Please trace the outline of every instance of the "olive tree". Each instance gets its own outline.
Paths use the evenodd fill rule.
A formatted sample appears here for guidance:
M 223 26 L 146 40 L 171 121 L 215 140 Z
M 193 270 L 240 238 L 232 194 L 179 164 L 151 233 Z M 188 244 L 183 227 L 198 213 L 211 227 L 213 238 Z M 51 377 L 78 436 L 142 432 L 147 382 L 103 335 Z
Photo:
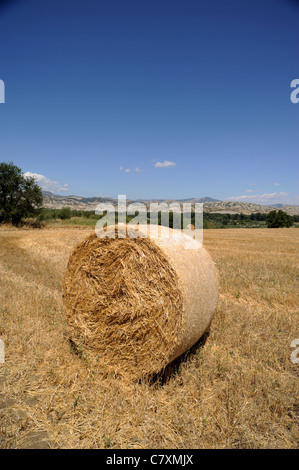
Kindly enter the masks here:
M 14 224 L 18 224 L 23 218 L 35 216 L 40 212 L 43 202 L 43 198 L 41 188 L 38 186 L 33 177 L 25 177 L 20 168 L 16 166 L 11 162 L 0 162 L 0 222 L 11 222 Z

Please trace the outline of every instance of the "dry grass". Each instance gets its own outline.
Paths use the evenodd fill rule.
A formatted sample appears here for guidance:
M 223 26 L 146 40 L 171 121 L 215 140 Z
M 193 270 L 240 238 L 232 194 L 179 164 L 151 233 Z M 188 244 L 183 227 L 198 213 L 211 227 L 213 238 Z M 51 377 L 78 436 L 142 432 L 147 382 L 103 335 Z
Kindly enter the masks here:
M 6 362 L 0 366 L 0 446 L 18 448 L 34 444 L 34 432 L 47 432 L 52 447 L 85 448 L 298 448 L 298 366 L 290 362 L 290 342 L 299 337 L 298 322 L 298 253 L 299 233 L 298 229 L 212 230 L 205 231 L 204 238 L 205 244 L 217 265 L 220 275 L 220 299 L 208 339 L 182 362 L 164 384 L 129 383 L 119 378 L 105 377 L 71 349 L 66 334 L 66 324 L 62 308 L 61 289 L 62 279 L 69 255 L 77 243 L 85 238 L 89 230 L 61 229 L 57 230 L 0 230 L 0 336 L 6 344 Z M 1 398 L 8 408 L 1 407 Z

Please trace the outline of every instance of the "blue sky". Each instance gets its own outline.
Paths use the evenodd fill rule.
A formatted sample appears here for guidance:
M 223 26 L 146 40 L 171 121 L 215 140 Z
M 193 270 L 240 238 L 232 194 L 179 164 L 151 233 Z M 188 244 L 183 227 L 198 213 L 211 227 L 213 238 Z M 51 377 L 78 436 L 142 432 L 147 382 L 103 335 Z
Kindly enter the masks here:
M 231 199 L 262 203 L 299 203 L 298 145 L 299 131 L 299 105 L 291 102 L 291 81 L 299 77 L 299 2 L 288 0 L 84 0 L 14 0 L 0 10 L 0 78 L 5 82 L 5 103 L 0 105 L 0 161 L 12 161 L 25 172 L 36 174 L 41 187 L 59 194 L 75 194 L 85 196 L 126 194 L 128 198 L 183 198 L 208 196 L 224 200 Z

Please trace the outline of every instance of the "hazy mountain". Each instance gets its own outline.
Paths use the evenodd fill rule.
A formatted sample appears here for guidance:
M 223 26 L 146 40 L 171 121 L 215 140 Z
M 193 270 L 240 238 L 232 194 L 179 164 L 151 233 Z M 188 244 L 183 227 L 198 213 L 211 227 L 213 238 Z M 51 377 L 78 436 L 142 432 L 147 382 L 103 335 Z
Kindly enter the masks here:
M 167 200 L 181 203 L 195 203 L 214 202 L 219 201 L 221 200 L 211 198 L 209 197 L 203 197 L 201 198 L 192 198 L 173 200 Z M 154 202 L 163 202 L 168 201 L 164 199 L 146 200 L 138 199 L 140 200 L 136 200 L 133 202 L 143 202 L 147 203 Z
M 159 203 L 164 202 L 168 204 L 175 203 L 183 204 L 184 203 L 190 203 L 194 207 L 194 203 L 203 203 L 205 213 L 206 212 L 231 213 L 241 213 L 248 214 L 256 212 L 266 213 L 273 209 L 283 207 L 284 211 L 291 215 L 299 215 L 299 206 L 282 204 L 264 205 L 253 203 L 234 201 L 222 201 L 208 197 L 203 197 L 201 198 L 193 198 L 178 200 L 163 200 L 159 199 L 151 200 L 127 200 L 127 204 L 138 203 L 144 203 L 148 209 L 151 202 L 152 203 Z M 117 199 L 106 197 L 82 197 L 74 195 L 66 196 L 54 194 L 48 191 L 43 191 L 44 203 L 44 207 L 59 209 L 63 207 L 70 207 L 71 209 L 84 210 L 94 210 L 99 203 L 111 203 L 117 207 Z
M 195 203 L 214 202 L 221 202 L 220 200 L 211 198 L 212 197 L 204 197 L 200 198 L 196 198 L 182 199 L 177 201 L 182 203 L 186 202 Z

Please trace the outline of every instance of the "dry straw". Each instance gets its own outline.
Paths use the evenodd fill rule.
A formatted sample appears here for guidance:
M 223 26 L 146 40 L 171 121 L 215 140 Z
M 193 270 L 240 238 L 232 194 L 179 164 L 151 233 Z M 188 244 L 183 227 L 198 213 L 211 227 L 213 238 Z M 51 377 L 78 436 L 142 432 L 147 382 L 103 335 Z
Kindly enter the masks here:
M 115 238 L 104 237 L 100 238 L 93 234 L 77 246 L 70 257 L 63 284 L 64 292 L 64 304 L 69 327 L 70 338 L 78 351 L 82 351 L 97 361 L 103 372 L 116 374 L 132 378 L 141 378 L 157 372 L 192 346 L 209 327 L 216 306 L 218 294 L 217 274 L 212 260 L 204 248 L 186 249 L 187 237 L 181 231 L 155 227 L 159 232 L 155 235 L 146 233 L 147 228 L 139 227 L 145 238 L 132 238 L 136 232 L 131 229 L 125 232 L 119 227 L 108 227 L 105 235 L 116 234 Z M 119 238 L 121 231 L 124 238 Z

